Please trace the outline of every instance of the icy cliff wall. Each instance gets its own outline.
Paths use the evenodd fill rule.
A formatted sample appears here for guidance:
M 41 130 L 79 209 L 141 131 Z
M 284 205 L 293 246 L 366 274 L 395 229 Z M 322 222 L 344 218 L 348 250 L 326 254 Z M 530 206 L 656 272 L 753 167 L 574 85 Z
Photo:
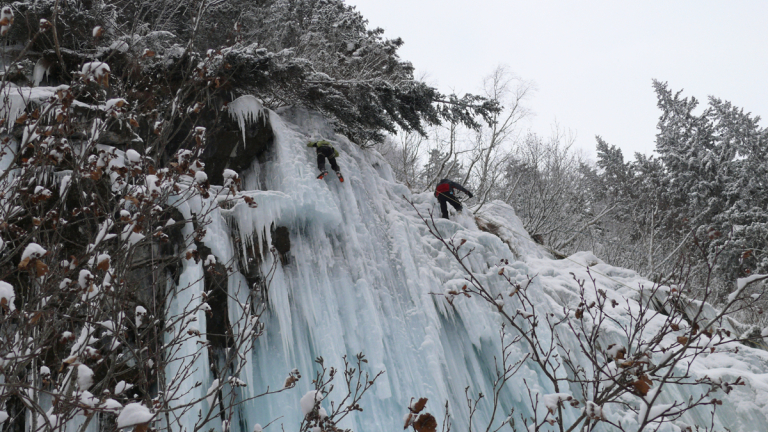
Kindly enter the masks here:
M 364 410 L 342 424 L 357 431 L 390 431 L 402 427 L 402 418 L 411 397 L 429 397 L 431 411 L 438 415 L 444 402 L 449 400 L 456 430 L 466 430 L 467 416 L 464 392 L 491 394 L 495 356 L 501 354 L 499 315 L 480 299 L 467 299 L 450 304 L 441 296 L 447 284 L 463 278 L 463 274 L 441 244 L 431 237 L 407 200 L 412 200 L 423 215 L 438 208 L 432 193 L 414 194 L 395 181 L 390 167 L 376 151 L 362 149 L 333 132 L 320 116 L 299 110 L 268 113 L 275 135 L 275 145 L 265 160 L 242 173 L 243 187 L 259 206 L 255 209 L 241 203 L 229 210 L 217 210 L 203 242 L 221 262 L 256 262 L 265 275 L 273 263 L 268 251 L 274 226 L 286 227 L 291 243 L 283 264 L 279 264 L 269 288 L 265 335 L 257 340 L 253 350 L 245 354 L 248 362 L 242 399 L 252 398 L 269 387 L 280 388 L 288 371 L 296 367 L 304 376 L 295 389 L 274 396 L 244 401 L 232 426 L 247 431 L 276 419 L 288 430 L 297 430 L 302 417 L 298 401 L 312 386 L 316 357 L 323 357 L 329 366 L 342 367 L 341 356 L 365 352 L 370 372 L 386 371 L 362 403 Z M 632 287 L 645 282 L 632 271 L 610 267 L 588 253 L 578 254 L 565 261 L 555 261 L 529 238 L 512 208 L 496 202 L 484 209 L 483 224 L 493 223 L 495 234 L 481 231 L 469 211 L 450 220 L 436 220 L 436 227 L 445 235 L 467 240 L 472 268 L 491 285 L 507 286 L 493 268 L 501 259 L 509 260 L 507 274 L 520 280 L 537 275 L 529 289 L 540 303 L 539 312 L 562 313 L 562 307 L 576 300 L 577 287 L 570 272 L 584 279 L 587 264 L 611 279 L 597 279 L 600 287 L 616 298 L 635 296 Z M 695 365 L 700 374 L 745 376 L 750 385 L 736 388 L 718 411 L 716 423 L 737 430 L 753 430 L 750 425 L 766 424 L 768 386 L 763 377 L 768 358 L 764 352 L 743 347 L 738 356 L 714 354 Z M 533 368 L 524 367 L 501 392 L 501 412 L 530 413 L 523 382 L 544 394 L 553 391 Z M 320 133 L 342 152 L 338 160 L 347 182 L 341 183 L 333 176 L 317 181 L 316 154 L 305 145 L 312 133 Z M 228 281 L 231 296 L 242 298 L 252 282 L 238 272 Z M 489 405 L 482 403 L 474 420 L 483 425 L 489 417 Z M 618 409 L 607 412 L 629 425 L 636 419 Z M 191 281 L 201 270 L 192 261 L 184 266 Z M 199 379 L 206 389 L 213 379 L 201 367 Z M 681 401 L 690 395 L 681 393 L 664 396 Z M 579 410 L 573 409 L 565 415 L 577 418 Z M 677 430 L 672 424 L 662 429 Z

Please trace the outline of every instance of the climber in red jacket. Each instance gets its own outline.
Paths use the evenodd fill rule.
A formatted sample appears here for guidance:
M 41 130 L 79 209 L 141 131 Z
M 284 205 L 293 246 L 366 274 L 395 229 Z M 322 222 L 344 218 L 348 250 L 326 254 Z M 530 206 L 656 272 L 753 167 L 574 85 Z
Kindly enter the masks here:
M 454 193 L 454 189 L 456 189 L 467 194 L 469 198 L 473 198 L 473 194 L 461 185 L 448 179 L 441 179 L 436 186 L 435 195 L 439 201 L 443 219 L 444 218 L 448 219 L 448 213 L 447 204 L 450 203 L 459 213 L 462 209 L 461 203 Z

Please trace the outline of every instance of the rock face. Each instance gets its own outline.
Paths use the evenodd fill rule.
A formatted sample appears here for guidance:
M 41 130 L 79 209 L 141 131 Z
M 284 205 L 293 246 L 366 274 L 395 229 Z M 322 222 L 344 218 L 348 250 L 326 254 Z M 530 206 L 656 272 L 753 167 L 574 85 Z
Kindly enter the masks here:
M 280 260 L 282 265 L 287 265 L 289 262 L 289 256 L 288 254 L 291 248 L 290 235 L 288 228 L 284 226 L 278 226 L 273 230 L 272 235 L 272 243 L 276 250 L 279 255 Z
M 254 160 L 264 163 L 274 143 L 274 134 L 268 116 L 263 116 L 257 121 L 247 122 L 242 130 L 236 121 L 227 115 L 222 115 L 208 127 L 207 137 L 208 143 L 203 154 L 203 159 L 206 165 L 206 171 L 212 184 L 222 184 L 222 173 L 224 169 L 231 169 L 239 172 L 250 167 Z M 205 115 L 200 118 L 214 118 Z

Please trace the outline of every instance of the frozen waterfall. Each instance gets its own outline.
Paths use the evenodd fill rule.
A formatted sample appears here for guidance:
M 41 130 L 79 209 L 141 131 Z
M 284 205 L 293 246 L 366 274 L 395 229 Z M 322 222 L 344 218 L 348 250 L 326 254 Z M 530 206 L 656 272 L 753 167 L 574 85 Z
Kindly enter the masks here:
M 464 392 L 491 394 L 494 357 L 501 354 L 500 317 L 487 303 L 475 298 L 448 303 L 442 295 L 448 282 L 465 276 L 443 246 L 427 233 L 426 228 L 406 199 L 412 200 L 421 212 L 437 211 L 437 203 L 431 193 L 414 194 L 395 181 L 391 168 L 375 150 L 365 150 L 335 134 L 319 115 L 293 109 L 268 115 L 275 133 L 275 145 L 266 162 L 255 164 L 242 174 L 243 186 L 258 205 L 255 209 L 241 203 L 229 210 L 216 209 L 203 242 L 221 262 L 233 261 L 248 248 L 260 249 L 262 272 L 267 273 L 273 259 L 263 246 L 271 244 L 272 225 L 288 228 L 291 246 L 286 263 L 278 265 L 268 293 L 269 309 L 265 316 L 266 332 L 246 355 L 248 361 L 241 398 L 247 399 L 269 388 L 281 388 L 287 373 L 296 367 L 304 376 L 293 390 L 241 403 L 233 430 L 250 432 L 255 425 L 276 421 L 268 430 L 296 431 L 302 418 L 299 400 L 312 386 L 317 357 L 323 357 L 328 365 L 343 369 L 341 356 L 365 352 L 370 372 L 386 371 L 362 402 L 363 410 L 345 419 L 342 425 L 360 432 L 399 431 L 411 397 L 429 397 L 428 409 L 441 420 L 445 401 L 449 402 L 455 431 L 465 431 L 468 419 Z M 496 202 L 483 208 L 483 217 L 501 227 L 496 235 L 480 230 L 469 210 L 449 220 L 437 220 L 437 227 L 445 235 L 467 240 L 467 247 L 475 248 L 470 260 L 473 270 L 484 275 L 491 285 L 505 286 L 492 268 L 503 259 L 509 260 L 507 274 L 516 279 L 537 274 L 529 290 L 539 302 L 539 312 L 562 313 L 562 306 L 574 301 L 577 287 L 570 272 L 584 279 L 586 264 L 611 278 L 596 281 L 613 297 L 633 297 L 632 287 L 647 283 L 632 271 L 611 267 L 586 252 L 557 262 L 531 240 L 511 207 Z M 696 363 L 695 372 L 712 376 L 743 376 L 749 385 L 735 388 L 718 409 L 716 424 L 735 430 L 754 430 L 754 425 L 767 424 L 768 408 L 766 368 L 768 353 L 744 346 L 738 355 L 714 354 Z M 501 393 L 502 420 L 513 407 L 517 417 L 530 411 L 523 381 L 543 395 L 554 391 L 533 367 L 523 366 Z M 339 162 L 347 182 L 341 183 L 334 177 L 316 180 L 315 151 L 305 145 L 312 133 L 320 133 L 341 151 Z M 242 295 L 249 282 L 237 272 L 229 278 L 230 295 Z M 199 280 L 202 263 L 186 262 L 184 280 Z M 473 421 L 483 426 L 489 417 L 490 400 L 484 399 Z M 608 414 L 630 426 L 637 418 L 611 406 Z M 213 380 L 205 367 L 199 367 L 200 396 Z M 573 407 L 564 413 L 574 419 L 581 413 Z M 682 400 L 689 396 L 672 392 L 665 397 Z M 670 422 L 661 430 L 680 430 Z M 193 205 L 182 212 L 200 212 Z

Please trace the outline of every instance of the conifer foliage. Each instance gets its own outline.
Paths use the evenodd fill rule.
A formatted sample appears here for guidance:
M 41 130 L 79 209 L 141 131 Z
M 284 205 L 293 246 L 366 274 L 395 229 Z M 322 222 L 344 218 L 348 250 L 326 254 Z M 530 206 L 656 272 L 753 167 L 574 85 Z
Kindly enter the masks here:
M 496 102 L 479 96 L 469 95 L 460 96 L 440 94 L 437 90 L 413 78 L 414 69 L 411 63 L 400 59 L 397 52 L 404 42 L 401 38 L 390 39 L 384 38 L 384 30 L 380 28 L 368 29 L 367 20 L 353 7 L 339 0 L 273 0 L 251 6 L 249 13 L 242 15 L 241 26 L 245 41 L 253 41 L 270 52 L 281 53 L 279 68 L 293 76 L 290 83 L 282 83 L 274 93 L 275 103 L 300 103 L 320 111 L 335 120 L 339 129 L 360 143 L 379 142 L 384 138 L 383 132 L 395 133 L 398 128 L 425 134 L 424 124 L 438 124 L 443 121 L 457 122 L 477 129 L 480 125 L 475 117 L 490 121 L 490 115 L 498 110 Z
M 636 156 L 635 161 L 625 162 L 620 150 L 598 138 L 598 152 L 599 182 L 606 197 L 622 201 L 616 212 L 609 236 L 622 230 L 621 225 L 632 227 L 624 238 L 631 243 L 644 245 L 638 255 L 640 266 L 651 274 L 668 271 L 682 251 L 695 263 L 705 258 L 715 263 L 715 277 L 724 285 L 754 273 L 765 273 L 768 268 L 768 190 L 768 131 L 759 125 L 760 118 L 715 97 L 710 97 L 706 107 L 701 108 L 698 100 L 670 90 L 666 83 L 655 81 L 654 86 L 661 112 L 656 143 L 657 157 Z

